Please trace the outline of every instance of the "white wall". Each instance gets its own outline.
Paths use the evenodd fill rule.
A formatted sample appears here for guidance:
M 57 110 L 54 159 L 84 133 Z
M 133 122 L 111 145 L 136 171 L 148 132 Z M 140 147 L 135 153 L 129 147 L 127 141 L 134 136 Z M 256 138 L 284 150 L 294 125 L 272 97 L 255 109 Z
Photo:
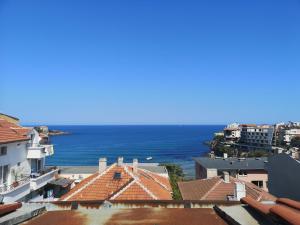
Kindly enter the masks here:
M 14 181 L 14 177 L 12 175 L 12 170 L 14 169 L 20 173 L 29 175 L 31 171 L 30 163 L 27 159 L 27 152 L 26 143 L 28 142 L 24 141 L 26 142 L 18 142 L 6 144 L 1 144 L 0 147 L 5 146 L 7 146 L 7 154 L 5 155 L 0 156 L 0 166 L 9 165 L 9 172 L 10 170 L 8 177 L 8 184 L 10 184 Z M 20 166 L 18 166 L 19 161 L 20 162 Z

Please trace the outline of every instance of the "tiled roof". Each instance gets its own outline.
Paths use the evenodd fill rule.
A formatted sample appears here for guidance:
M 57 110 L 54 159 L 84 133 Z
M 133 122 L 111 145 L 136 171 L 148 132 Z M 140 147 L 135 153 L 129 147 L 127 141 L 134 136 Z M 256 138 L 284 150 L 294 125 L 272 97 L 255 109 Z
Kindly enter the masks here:
M 7 121 L 4 119 L 0 119 L 0 144 L 9 143 L 19 141 L 23 141 L 28 140 L 28 139 L 27 135 L 30 129 L 28 128 L 22 127 L 13 123 L 11 123 Z
M 60 199 L 65 201 L 92 200 L 104 200 L 108 199 L 123 200 L 148 200 L 155 199 L 166 200 L 171 199 L 171 187 L 168 178 L 159 175 L 149 171 L 138 168 L 136 173 L 134 172 L 132 167 L 124 164 L 119 166 L 117 164 L 113 164 L 100 174 L 96 173 L 85 179 L 77 185 Z M 114 178 L 116 173 L 120 174 L 119 178 Z
M 10 204 L 4 204 L 0 205 L 0 216 L 2 216 L 9 213 L 14 211 L 21 207 L 22 205 L 22 203 L 14 203 Z
M 241 202 L 248 205 L 251 208 L 262 216 L 269 219 L 277 224 L 281 224 L 300 225 L 300 202 L 299 202 L 289 199 L 280 198 L 276 200 L 276 204 L 264 204 L 260 202 L 254 200 L 248 197 L 246 197 L 242 199 L 241 198 Z
M 228 196 L 234 196 L 235 182 L 240 180 L 230 177 L 230 182 L 226 184 L 221 177 L 213 177 L 213 178 L 197 180 L 185 182 L 180 182 L 178 183 L 180 191 L 184 200 L 228 200 Z M 255 185 L 251 183 L 239 181 L 245 183 L 246 189 L 246 195 L 258 201 L 263 200 L 275 200 L 276 198 L 272 195 L 261 189 Z

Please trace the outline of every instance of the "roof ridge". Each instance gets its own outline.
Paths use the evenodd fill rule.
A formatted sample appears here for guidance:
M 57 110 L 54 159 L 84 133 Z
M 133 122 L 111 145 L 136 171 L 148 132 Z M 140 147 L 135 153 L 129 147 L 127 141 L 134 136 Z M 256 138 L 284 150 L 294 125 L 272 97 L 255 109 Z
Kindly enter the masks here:
M 135 183 L 136 183 L 136 181 L 133 177 L 132 181 L 131 179 L 130 182 L 125 185 L 126 186 L 120 189 L 119 190 L 119 191 L 112 195 L 109 199 L 113 200 L 123 193 L 124 192 Z
M 153 177 L 151 173 L 153 173 L 151 171 L 147 171 L 143 169 L 138 168 L 141 170 L 146 173 L 148 173 L 148 174 L 154 181 L 160 185 L 165 189 L 168 191 L 171 191 L 165 186 L 167 185 L 165 185 L 158 180 L 157 178 Z
M 222 182 L 222 179 L 218 177 L 220 179 L 212 186 L 213 187 L 209 189 L 206 194 L 202 196 L 201 200 L 205 199 L 218 185 Z M 214 176 L 212 179 L 215 178 Z
M 139 181 L 140 179 L 128 170 L 128 168 L 125 164 L 124 168 L 127 173 L 134 178 L 135 182 L 148 194 L 149 194 L 150 197 L 156 200 L 158 199 L 154 194 L 141 183 Z
M 69 199 L 83 190 L 93 183 L 98 179 L 105 174 L 112 168 L 117 164 L 114 163 L 105 170 L 90 181 L 82 187 L 77 190 L 73 193 L 66 197 L 63 201 L 65 201 L 69 200 Z
M 133 173 L 128 170 L 128 166 L 126 165 L 124 165 L 124 168 L 125 172 L 129 174 L 133 179 L 138 180 L 139 178 L 133 174 Z

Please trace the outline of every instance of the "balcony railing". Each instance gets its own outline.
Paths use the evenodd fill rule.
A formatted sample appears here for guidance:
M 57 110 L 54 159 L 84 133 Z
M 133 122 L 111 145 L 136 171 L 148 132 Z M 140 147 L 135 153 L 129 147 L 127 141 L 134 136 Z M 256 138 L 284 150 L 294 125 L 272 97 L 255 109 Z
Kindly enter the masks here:
M 24 184 L 29 183 L 30 181 L 30 176 L 27 176 L 25 177 L 21 179 L 20 179 L 12 184 L 8 185 L 9 184 L 4 184 L 0 186 L 0 192 L 1 194 L 13 191 L 17 189 Z
M 59 170 L 55 167 L 49 167 L 42 170 L 37 173 L 32 173 L 31 176 L 31 183 L 30 185 L 32 190 L 36 190 L 42 187 L 47 184 L 47 183 L 55 178 L 55 175 L 58 171 Z
M 47 156 L 53 155 L 54 154 L 54 150 L 53 145 L 42 145 L 38 144 L 40 145 L 32 145 L 27 147 L 28 149 L 27 158 L 30 159 L 38 159 L 43 158 Z

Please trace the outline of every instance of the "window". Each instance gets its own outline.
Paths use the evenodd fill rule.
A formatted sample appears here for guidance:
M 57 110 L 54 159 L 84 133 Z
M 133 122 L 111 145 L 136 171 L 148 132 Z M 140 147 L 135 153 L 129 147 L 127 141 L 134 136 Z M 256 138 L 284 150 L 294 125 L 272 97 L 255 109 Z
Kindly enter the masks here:
M 260 188 L 264 187 L 263 186 L 263 181 L 252 181 L 253 185 L 254 184 Z
M 3 165 L 5 166 L 0 166 L 0 184 L 5 184 L 7 182 L 8 174 L 8 165 Z
M 238 174 L 240 175 L 238 176 L 247 176 L 247 171 L 240 170 Z
M 121 173 L 119 172 L 115 172 L 114 175 L 114 179 L 117 180 L 121 179 Z
M 2 155 L 6 155 L 7 153 L 7 146 L 3 146 L 2 148 L 1 146 L 0 153 L 1 157 Z

